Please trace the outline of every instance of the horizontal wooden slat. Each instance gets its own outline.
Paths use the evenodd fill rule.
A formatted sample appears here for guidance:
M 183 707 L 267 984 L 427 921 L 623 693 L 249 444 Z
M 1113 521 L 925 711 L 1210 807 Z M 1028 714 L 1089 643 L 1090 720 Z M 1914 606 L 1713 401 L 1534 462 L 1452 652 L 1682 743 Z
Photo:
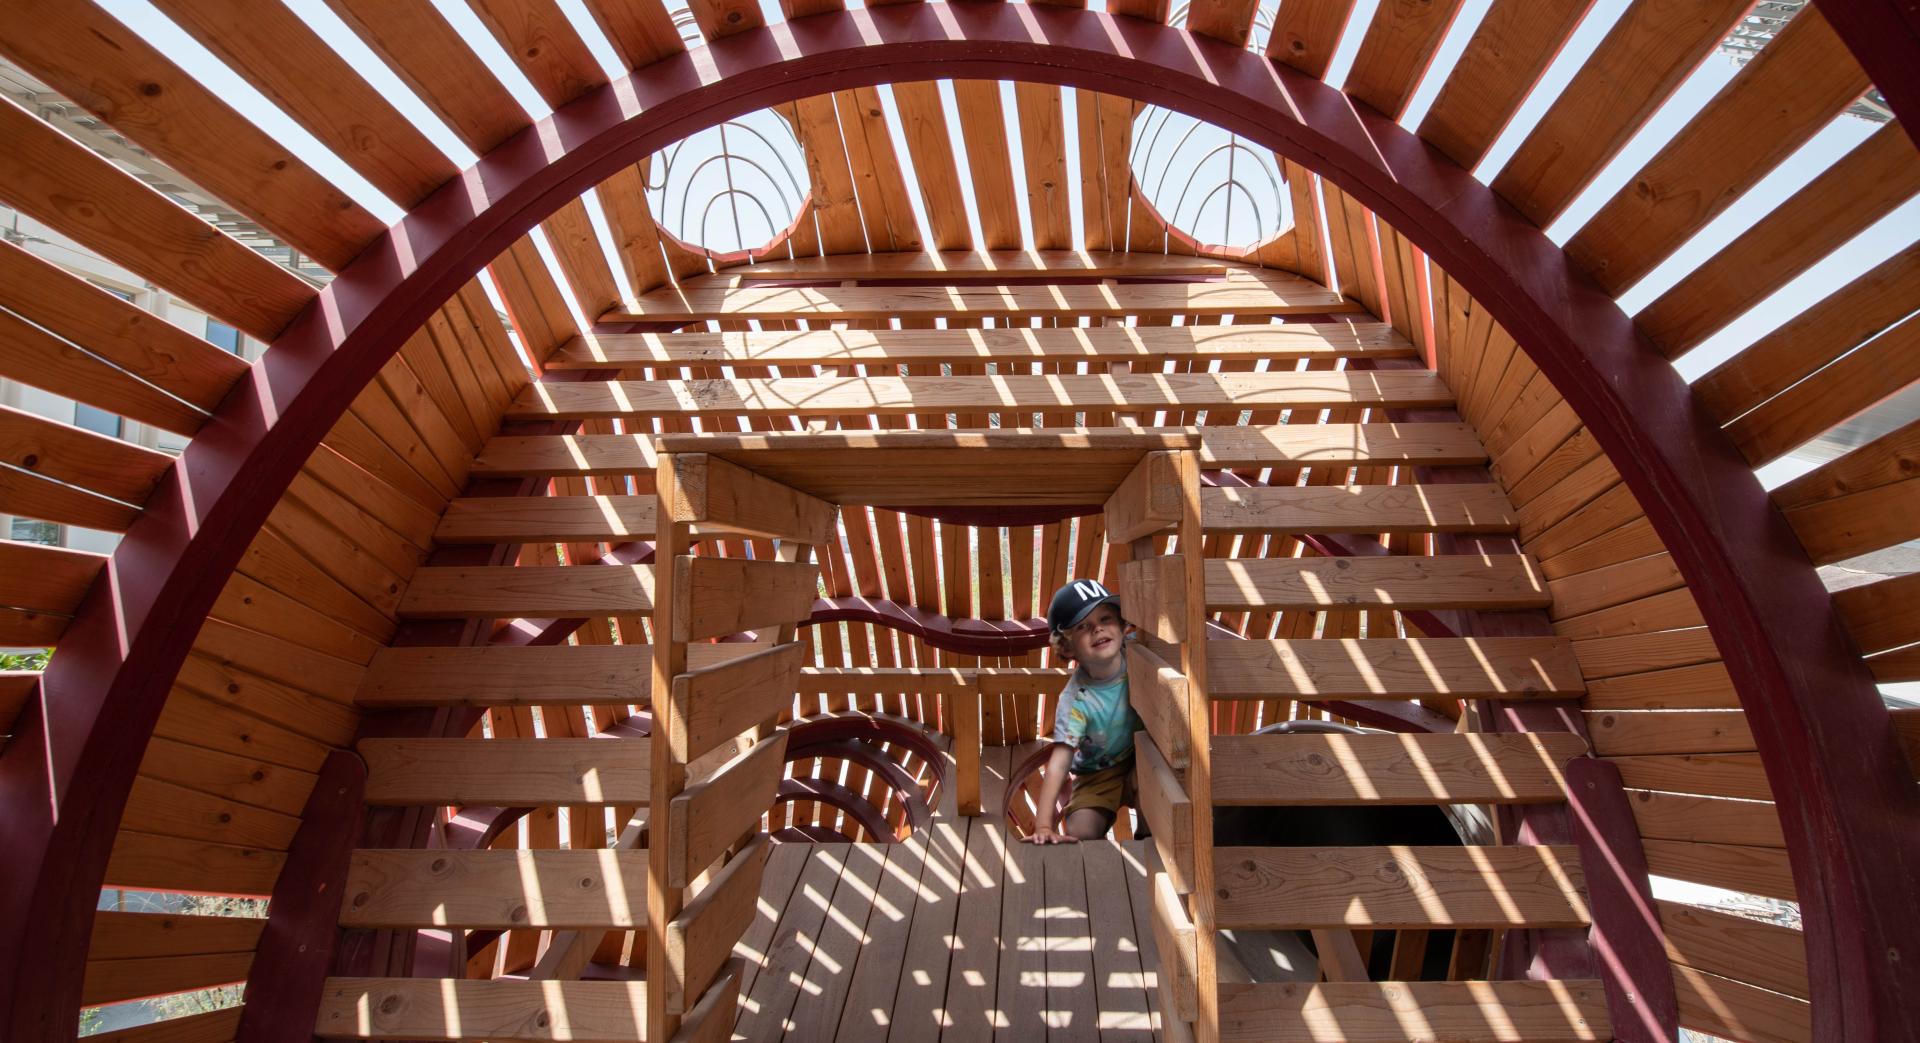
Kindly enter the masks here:
M 1128 316 L 1251 314 L 1277 315 L 1338 313 L 1357 310 L 1358 306 L 1321 286 L 1300 277 L 1270 272 L 1259 275 L 1259 282 L 1132 284 L 1121 286 L 1075 284 L 1047 286 L 824 287 L 710 286 L 697 281 L 673 289 L 657 290 L 599 317 L 601 323 L 691 321 L 703 319 L 888 319 L 897 317 Z
M 819 570 L 816 565 L 793 562 L 683 555 L 675 561 L 673 635 L 675 641 L 692 641 L 766 627 L 805 621 L 818 592 Z
M 647 1019 L 645 982 L 344 978 L 328 978 L 324 985 L 314 1034 L 325 1039 L 401 1039 L 447 1041 L 597 1041 L 642 1040 Z
M 1199 257 L 1085 250 L 990 250 L 986 251 L 924 251 L 864 253 L 768 260 L 715 274 L 715 279 L 739 282 L 761 281 L 928 280 L 1005 275 L 1087 278 L 1131 278 L 1220 276 L 1232 270 L 1222 262 Z
M 1805 939 L 1801 930 L 1668 900 L 1656 900 L 1669 958 L 1677 964 L 1735 979 L 1803 999 L 1809 992 Z
M 743 932 L 754 921 L 764 870 L 772 846 L 766 834 L 759 833 L 731 859 L 669 923 L 663 939 L 668 965 L 663 975 L 670 1013 L 681 1014 L 700 1000 L 707 987 L 724 968 Z
M 0 511 L 21 517 L 112 532 L 125 532 L 140 512 L 133 506 L 29 473 L 0 467 Z
M 1724 710 L 1638 711 L 1587 712 L 1588 730 L 1598 755 L 1667 754 L 1747 752 L 1756 749 L 1755 741 L 1742 710 Z
M 1896 482 L 1783 510 L 1813 565 L 1829 564 L 1912 540 L 1920 536 L 1920 479 Z
M 340 922 L 348 928 L 418 928 L 449 926 L 468 928 L 645 929 L 647 853 L 643 850 L 396 850 L 362 849 L 351 854 Z
M 1674 985 L 1680 1013 L 1680 1023 L 1723 1038 L 1732 1038 L 1755 1043 L 1799 1043 L 1813 1038 L 1810 1004 L 1797 998 L 1762 989 L 1684 966 L 1674 967 Z
M 673 887 L 686 887 L 755 825 L 772 802 L 783 766 L 788 734 L 783 730 L 716 767 L 711 774 L 674 797 L 666 813 L 665 840 L 668 850 L 668 884 Z
M 1256 408 L 1266 410 L 1344 406 L 1411 408 L 1450 405 L 1453 397 L 1433 374 L 1418 372 L 1323 372 L 1271 373 L 933 377 L 787 377 L 776 379 L 625 381 L 534 384 L 505 411 L 508 420 L 586 419 L 643 416 L 820 416 L 960 412 L 1030 412 L 1050 410 Z
M 1589 681 L 1712 662 L 1719 659 L 1718 650 L 1706 626 L 1686 630 L 1575 640 L 1572 645 L 1581 670 Z
M 378 805 L 578 805 L 647 804 L 650 769 L 647 739 L 367 739 L 357 747 L 368 766 L 367 803 Z
M 269 897 L 287 858 L 283 852 L 139 832 L 124 828 L 115 836 L 102 885 L 109 888 L 206 893 Z
M 1643 844 L 1650 873 L 1744 892 L 1792 901 L 1797 899 L 1787 852 L 1783 849 L 1646 839 Z
M 120 960 L 156 957 L 243 952 L 250 953 L 256 948 L 266 921 L 261 918 L 172 914 L 102 910 L 95 913 L 88 951 L 88 960 Z
M 82 351 L 9 312 L 0 309 L 0 377 L 4 377 L 169 431 L 189 436 L 198 431 L 207 414 L 115 366 Z
M 1202 519 L 1206 530 L 1370 534 L 1408 532 L 1504 533 L 1513 531 L 1518 524 L 1504 491 L 1495 484 L 1285 487 L 1279 488 L 1202 488 Z
M 433 566 L 418 568 L 401 601 L 399 611 L 402 616 L 417 618 L 568 617 L 620 614 L 650 614 L 653 608 L 654 570 L 650 565 L 622 566 L 593 564 L 572 566 Z
M 1517 638 L 1327 639 L 1208 641 L 1208 696 L 1215 698 L 1372 698 L 1563 698 L 1577 695 L 1586 688 L 1564 639 L 1524 637 Z
M 462 498 L 450 502 L 435 531 L 434 538 L 440 544 L 466 544 L 558 542 L 620 542 L 652 538 L 655 531 L 656 498 L 652 496 L 579 495 L 575 496 Z
M 1309 848 L 1222 847 L 1214 850 L 1215 918 L 1219 928 L 1286 929 L 1339 927 L 1406 928 L 1580 927 L 1590 922 L 1578 852 L 1572 847 L 1393 847 Z
M 64 423 L 59 423 L 10 407 L 0 406 L 0 463 L 137 506 L 143 505 L 162 475 L 173 465 L 174 457 L 116 438 L 112 438 Z
M 1724 663 L 1709 662 L 1703 664 L 1590 680 L 1584 705 L 1590 709 L 1731 709 L 1739 706 L 1738 696 Z
M 1770 801 L 1773 795 L 1758 753 L 1696 753 L 1665 755 L 1612 756 L 1608 758 L 1621 772 L 1623 784 L 1632 788 Z
M 1310 805 L 1466 803 L 1537 803 L 1561 800 L 1566 796 L 1560 766 L 1587 751 L 1585 742 L 1571 733 L 1499 734 L 1421 734 L 1381 735 L 1306 734 L 1257 736 L 1216 735 L 1213 740 L 1213 799 L 1223 805 Z
M 1845 588 L 1834 593 L 1832 602 L 1862 653 L 1872 653 L 1905 646 L 1920 640 L 1920 573 L 1912 573 Z
M 38 612 L 72 616 L 107 562 L 106 555 L 0 539 L 0 605 Z
M 784 710 L 790 710 L 806 649 L 804 643 L 795 641 L 769 647 L 749 644 L 754 653 L 675 676 L 672 697 L 679 726 L 668 733 L 676 762 L 688 764 L 764 721 L 774 719 Z
M 824 546 L 834 541 L 840 514 L 835 505 L 777 482 L 727 459 L 705 453 L 683 453 L 675 457 L 675 477 L 667 510 L 674 521 L 693 523 L 700 532 L 717 531 Z
M 1255 609 L 1308 610 L 1358 606 L 1389 606 L 1404 611 L 1423 609 L 1515 609 L 1544 607 L 1551 601 L 1536 565 L 1529 556 L 1464 554 L 1427 557 L 1402 555 L 1377 557 L 1215 560 L 1205 562 L 1207 607 L 1214 610 L 1248 610 Z
M 1340 1040 L 1350 1043 L 1407 1043 L 1419 1040 L 1445 1040 L 1460 1043 L 1550 1043 L 1612 1039 L 1604 989 L 1598 980 L 1502 981 L 1281 984 L 1221 984 L 1220 989 L 1220 1039 L 1234 1043 L 1289 1039 Z
M 85 966 L 81 1002 L 86 1007 L 223 986 L 246 980 L 255 953 L 249 950 L 240 952 L 164 956 L 126 959 L 89 959 Z
M 1640 831 L 1645 838 L 1653 839 L 1780 848 L 1786 846 L 1775 805 L 1768 802 L 1729 799 L 1645 790 L 1627 790 L 1630 804 Z

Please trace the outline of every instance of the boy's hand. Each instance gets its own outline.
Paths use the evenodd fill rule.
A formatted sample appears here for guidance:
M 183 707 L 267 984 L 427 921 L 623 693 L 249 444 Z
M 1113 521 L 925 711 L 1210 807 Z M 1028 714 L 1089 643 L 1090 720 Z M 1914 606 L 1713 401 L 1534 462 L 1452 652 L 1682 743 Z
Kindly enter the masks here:
M 1078 839 L 1069 834 L 1057 831 L 1049 826 L 1036 826 L 1035 831 L 1029 836 L 1025 838 L 1025 842 L 1036 844 L 1067 844 L 1078 843 Z

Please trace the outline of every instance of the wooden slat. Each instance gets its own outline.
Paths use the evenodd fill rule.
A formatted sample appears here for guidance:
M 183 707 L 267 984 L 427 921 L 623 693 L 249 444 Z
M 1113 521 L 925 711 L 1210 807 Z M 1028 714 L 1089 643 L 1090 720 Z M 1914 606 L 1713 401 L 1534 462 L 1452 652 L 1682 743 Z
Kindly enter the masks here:
M 1173 769 L 1183 771 L 1187 767 L 1191 751 L 1190 739 L 1183 725 L 1186 719 L 1188 692 L 1187 679 L 1158 655 L 1138 643 L 1128 645 L 1127 651 L 1128 669 L 1132 687 L 1130 699 L 1156 745 L 1157 754 Z
M 1315 610 L 1353 606 L 1390 606 L 1403 611 L 1448 608 L 1490 610 L 1546 607 L 1552 601 L 1533 561 L 1525 555 L 1468 555 L 1382 557 L 1218 560 L 1206 562 L 1206 600 L 1210 610 Z
M 1176 890 L 1183 894 L 1191 891 L 1195 877 L 1195 852 L 1193 840 L 1193 806 L 1178 775 L 1161 755 L 1159 746 L 1150 738 L 1136 745 L 1138 791 L 1141 802 L 1140 812 L 1151 828 L 1153 839 L 1167 874 Z
M 108 560 L 105 555 L 0 539 L 0 578 L 0 605 L 65 616 L 72 616 Z
M 1061 88 L 1057 85 L 1017 82 L 1015 86 L 1016 107 L 1022 142 L 1026 186 L 1034 246 L 1038 251 L 1063 250 L 1079 244 L 1071 244 L 1071 196 L 1067 173 Z
M 253 951 L 166 956 L 131 959 L 90 959 L 86 962 L 81 998 L 82 1005 L 92 1006 L 218 987 L 245 981 L 253 959 Z
M 1434 466 L 1483 463 L 1487 455 L 1470 426 L 1463 424 L 1357 424 L 1331 423 L 1323 424 L 1257 425 L 1202 428 L 1201 465 L 1225 468 L 1284 465 L 1337 467 L 1352 464 L 1418 463 Z
M 1853 495 L 1866 493 L 1909 480 L 1920 457 L 1920 420 L 1916 420 L 1840 456 L 1773 490 L 1772 499 L 1791 518 L 1794 512 Z
M 1163 451 L 1146 453 L 1103 504 L 1108 543 L 1125 544 L 1178 524 L 1181 507 L 1175 454 Z
M 648 744 L 646 740 L 520 738 L 512 739 L 367 739 L 357 747 L 368 765 L 367 802 L 381 805 L 623 805 L 648 803 Z
M 1420 125 L 1418 134 L 1466 170 L 1475 168 L 1591 5 L 1583 0 L 1504 0 L 1493 4 L 1473 34 Z
M 863 228 L 850 163 L 832 95 L 818 95 L 794 101 L 796 131 L 802 145 L 811 182 L 810 202 L 813 216 L 818 222 L 822 249 L 829 254 L 864 253 L 868 247 Z
M 1914 146 L 1897 119 L 1886 124 L 1634 316 L 1636 323 L 1670 359 L 1684 354 L 1920 191 L 1920 166 L 1912 162 Z
M 836 506 L 766 478 L 729 460 L 702 453 L 681 453 L 671 502 L 674 521 L 692 522 L 700 528 L 824 546 L 833 540 L 838 520 Z
M 646 702 L 651 693 L 651 646 L 640 644 L 604 645 L 407 647 L 381 649 L 374 656 L 354 701 L 365 707 L 438 706 L 442 705 L 499 706 Z M 758 650 L 749 645 L 725 644 L 692 648 L 689 658 L 695 668 L 721 663 Z
M 1584 740 L 1567 732 L 1520 735 L 1460 734 L 1214 736 L 1214 802 L 1224 805 L 1314 805 L 1466 803 L 1543 803 L 1565 799 L 1561 764 L 1586 752 Z
M 1196 932 L 1170 876 L 1165 873 L 1155 873 L 1152 882 L 1151 926 L 1163 988 L 1173 998 L 1169 1015 L 1184 1021 L 1193 1021 L 1196 1001 L 1194 971 Z
M 568 618 L 587 615 L 648 614 L 653 610 L 653 566 L 594 565 L 570 566 L 431 566 L 417 570 L 400 604 L 400 615 L 415 618 L 548 617 Z
M 1395 120 L 1400 116 L 1459 9 L 1460 0 L 1382 0 L 1370 24 L 1342 89 L 1350 96 Z
M 1675 966 L 1674 975 L 1681 1024 L 1719 1036 L 1761 1043 L 1796 1043 L 1813 1038 L 1810 1005 L 1805 1001 L 1683 966 Z
M 473 0 L 473 9 L 546 102 L 556 109 L 582 94 L 607 82 L 606 75 L 554 0 Z
M 689 641 L 796 623 L 807 617 L 817 593 L 819 567 L 810 564 L 747 559 L 682 556 L 675 561 L 673 635 L 675 641 Z
M 40 0 L 21 0 L 0 30 L 0 49 L 35 77 L 111 124 L 117 131 L 233 209 L 248 216 L 277 237 L 338 272 L 385 229 L 378 220 L 296 156 L 279 145 L 135 32 L 100 8 Z
M 623 309 L 598 317 L 604 322 L 694 321 L 700 319 L 759 319 L 804 318 L 844 320 L 902 317 L 944 317 L 1079 316 L 1267 314 L 1272 315 L 1341 313 L 1356 309 L 1337 295 L 1294 275 L 1262 274 L 1256 283 L 1192 283 L 1130 284 L 1123 287 L 1076 284 L 1053 286 L 821 287 L 711 286 L 696 281 L 673 292 L 657 291 L 627 303 Z
M 668 886 L 684 888 L 759 823 L 766 808 L 771 804 L 784 763 L 787 733 L 783 731 L 732 758 L 703 780 L 688 787 L 673 798 L 666 813 L 665 842 L 668 852 Z
M 352 928 L 422 928 L 452 926 L 465 928 L 646 929 L 646 851 L 623 850 L 394 850 L 360 849 L 350 856 L 341 917 L 342 926 Z
M 101 1043 L 231 1043 L 236 1037 L 243 1006 L 236 1006 L 221 1010 L 172 1018 L 142 1026 L 99 1033 L 89 1037 Z
M 1493 927 L 1582 927 L 1591 922 L 1577 849 L 1569 847 L 1504 846 L 1482 848 L 1393 846 L 1310 848 L 1221 847 L 1214 851 L 1216 919 L 1222 929 Z
M 193 435 L 205 420 L 204 413 L 111 364 L 74 349 L 71 345 L 7 311 L 0 311 L 0 362 L 0 375 L 183 435 Z
M 328 0 L 329 6 L 398 74 L 472 151 L 484 155 L 530 122 L 525 112 L 475 52 L 466 45 L 449 23 L 429 6 L 398 5 L 379 0 Z
M 1758 466 L 1771 461 L 1881 401 L 1892 392 L 1920 379 L 1920 319 L 1909 318 L 1734 421 L 1725 430 L 1750 463 Z
M 544 542 L 621 542 L 651 538 L 654 533 L 655 498 L 650 496 L 552 496 L 548 497 L 483 497 L 451 501 L 433 536 L 441 544 L 535 543 Z
M 1270 1040 L 1275 1038 L 1338 1039 L 1354 1043 L 1398 1043 L 1418 1039 L 1544 1043 L 1611 1039 L 1605 991 L 1597 980 L 1281 984 L 1221 984 L 1220 989 L 1220 1039 L 1233 1043 Z
M 88 960 L 128 960 L 145 958 L 228 953 L 252 953 L 258 942 L 266 920 L 240 917 L 186 915 L 102 910 L 95 913 L 88 951 Z
M 125 532 L 132 524 L 139 512 L 129 505 L 31 474 L 10 469 L 0 469 L 0 510 L 17 516 L 114 532 Z
M 1646 711 L 1629 710 L 1586 713 L 1588 728 L 1598 755 L 1669 754 L 1748 752 L 1755 749 L 1755 741 L 1742 710 L 1718 710 Z
M 719 273 L 714 277 L 740 283 L 760 281 L 859 281 L 868 282 L 978 279 L 999 276 L 1036 279 L 1055 278 L 1219 278 L 1232 270 L 1225 262 L 1198 257 L 1071 249 L 875 252 L 867 254 L 773 259 Z
M 1220 641 L 1207 643 L 1211 674 L 1210 695 L 1216 698 L 1298 699 L 1527 698 L 1561 698 L 1578 695 L 1586 686 L 1566 640 L 1556 638 L 1519 637 L 1515 638 L 1390 638 Z
M 699 332 L 664 334 L 596 334 L 566 344 L 546 364 L 550 370 L 614 370 L 664 364 L 801 365 L 864 363 L 1020 362 L 1086 359 L 1090 361 L 1149 361 L 1163 357 L 1266 359 L 1400 357 L 1412 355 L 1412 346 L 1384 323 L 1304 323 L 1262 326 L 1133 327 L 850 330 Z
M 1548 226 L 1720 42 L 1751 5 L 1751 0 L 1714 0 L 1699 4 L 1674 4 L 1656 0 L 1636 0 L 1615 24 L 1491 184 L 1495 190 L 1541 228 Z
M 1903 646 L 1920 640 L 1920 572 L 1846 588 L 1834 593 L 1833 602 L 1862 653 L 1872 653 Z
M 886 113 L 875 87 L 859 87 L 834 93 L 834 100 L 855 180 L 855 187 L 868 240 L 874 250 L 917 252 L 922 248 L 921 232 L 909 196 Z M 914 256 L 913 252 L 887 255 L 863 254 L 811 259 L 830 263 L 843 257 L 858 260 L 879 256 Z
M 1443 532 L 1490 533 L 1512 532 L 1518 524 L 1504 491 L 1497 485 L 1450 485 L 1340 486 L 1265 488 L 1210 488 L 1201 490 L 1204 524 L 1208 531 L 1340 533 Z
M 1577 640 L 1572 645 L 1581 673 L 1590 681 L 1718 661 L 1718 649 L 1706 627 L 1681 631 Z
M 1275 373 L 929 377 L 789 377 L 767 380 L 620 381 L 533 385 L 506 411 L 506 419 L 621 418 L 632 416 L 796 416 L 893 415 L 921 413 L 1107 409 L 1200 409 L 1214 407 L 1281 409 L 1357 405 L 1395 408 L 1451 405 L 1451 395 L 1431 374 L 1362 372 Z M 1446 492 L 1413 493 L 1454 502 L 1486 495 L 1472 486 L 1446 486 Z M 1396 492 L 1378 494 L 1408 497 L 1410 487 L 1395 487 Z
M 585 7 L 628 68 L 635 69 L 674 54 L 687 50 L 664 4 L 654 0 L 627 3 L 620 0 L 585 0 Z
M 134 505 L 143 504 L 162 475 L 173 465 L 173 457 L 120 439 L 108 437 L 67 424 L 57 423 L 10 407 L 0 406 L 0 462 L 23 471 L 78 487 Z
M 1776 808 L 1772 803 L 1727 799 L 1630 789 L 1628 796 L 1640 832 L 1647 839 L 1784 848 L 1785 843 Z
M 674 678 L 672 695 L 676 716 L 682 725 L 669 735 L 674 757 L 686 764 L 730 741 L 791 706 L 807 646 L 797 641 L 774 646 L 727 662 L 690 671 Z
M 1870 88 L 1868 77 L 1816 7 L 1787 23 L 1683 129 L 1564 245 L 1568 256 L 1588 269 L 1611 295 L 1625 291 Z M 1765 135 L 1751 132 L 1764 121 Z
M 1784 849 L 1646 839 L 1643 843 L 1649 871 L 1654 874 L 1790 901 L 1797 900 L 1787 853 Z
M 1345 30 L 1354 5 L 1353 0 L 1298 0 L 1293 4 L 1285 5 L 1275 14 L 1266 54 L 1316 79 L 1323 77 Z
M 1804 1000 L 1809 991 L 1805 938 L 1800 930 L 1672 901 L 1656 901 L 1669 958 L 1676 964 L 1736 979 Z
M 974 188 L 974 200 L 984 239 L 982 246 L 989 250 L 1013 250 L 1023 245 L 1007 138 L 1007 124 L 1001 100 L 999 80 L 957 80 L 952 85 Z
M 283 853 L 256 848 L 122 830 L 115 836 L 102 885 L 108 888 L 171 891 L 267 897 L 271 892 L 287 859 Z
M 766 834 L 758 834 L 744 849 L 733 857 L 666 928 L 666 948 L 669 964 L 663 976 L 670 1011 L 681 1015 L 698 1002 L 708 986 L 724 968 L 743 932 L 754 919 L 761 881 L 771 848 Z
M 646 982 L 347 978 L 326 979 L 314 1034 L 324 1039 L 365 1039 L 563 1041 L 641 1040 L 646 1020 Z
M 1610 755 L 1608 759 L 1621 771 L 1623 784 L 1631 788 L 1757 800 L 1772 800 L 1773 795 L 1759 756 L 1756 752 L 1710 753 L 1688 753 L 1667 755 Z
M 932 245 L 937 250 L 965 250 L 973 247 L 945 110 L 936 84 L 929 81 L 894 83 L 891 88 L 902 123 L 902 135 L 906 141 L 930 226 Z
M 1248 40 L 1258 4 L 1247 0 L 1197 0 L 1188 7 L 1187 27 L 1192 32 L 1212 37 L 1236 47 L 1244 47 Z

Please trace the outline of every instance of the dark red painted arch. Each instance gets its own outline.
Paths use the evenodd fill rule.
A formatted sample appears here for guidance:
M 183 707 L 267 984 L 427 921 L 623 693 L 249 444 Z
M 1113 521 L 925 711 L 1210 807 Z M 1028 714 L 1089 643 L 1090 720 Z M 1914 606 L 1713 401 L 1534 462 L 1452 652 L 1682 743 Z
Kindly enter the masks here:
M 1779 802 L 1805 915 L 1817 1038 L 1869 1040 L 1920 1037 L 1920 955 L 1910 937 L 1920 918 L 1920 805 L 1874 687 L 1798 544 L 1736 452 L 1617 308 L 1550 241 L 1464 171 L 1388 120 L 1357 108 L 1345 95 L 1250 53 L 1146 22 L 1071 9 L 1005 4 L 911 5 L 819 15 L 734 36 L 595 91 L 504 144 L 429 199 L 354 262 L 286 332 L 189 447 L 80 609 L 16 738 L 0 758 L 0 847 L 10 859 L 0 899 L 0 1035 L 21 1041 L 72 1038 L 92 906 L 131 781 L 172 679 L 225 578 L 302 462 L 358 391 L 437 305 L 538 220 L 620 168 L 689 133 L 767 105 L 856 86 L 936 78 L 1029 79 L 1098 90 L 1175 108 L 1235 131 L 1326 176 L 1394 225 L 1458 279 L 1528 349 L 1622 471 L 1701 602 L 1738 688 Z

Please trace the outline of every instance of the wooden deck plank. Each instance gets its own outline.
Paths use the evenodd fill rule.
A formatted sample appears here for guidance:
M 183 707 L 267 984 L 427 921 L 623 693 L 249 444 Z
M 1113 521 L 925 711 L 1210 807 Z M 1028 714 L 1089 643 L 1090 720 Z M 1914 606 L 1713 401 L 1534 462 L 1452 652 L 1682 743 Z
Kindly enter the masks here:
M 869 941 L 868 921 L 879 913 L 876 898 L 883 871 L 889 863 L 889 850 L 900 845 L 854 844 L 848 850 L 848 861 L 831 898 L 831 913 L 815 943 L 812 961 L 806 969 L 804 981 L 791 1014 L 792 1029 L 785 1038 L 798 1041 L 829 1041 L 840 1038 L 837 1033 L 857 965 Z
M 1039 846 L 1011 842 L 1005 858 L 1001 905 L 1000 957 L 994 1007 L 998 1014 L 994 1039 L 1028 1041 L 1045 1038 L 1047 1027 L 1044 1011 L 1046 1003 L 1046 925 L 1040 913 L 1044 903 L 1044 852 Z
M 1080 845 L 1085 873 L 1093 976 L 1090 990 L 1094 995 L 1100 1043 L 1146 1043 L 1152 1039 L 1152 1019 L 1148 1005 L 1148 988 L 1140 954 L 1144 944 L 1136 930 L 1129 894 L 1136 878 L 1145 881 L 1144 867 L 1127 863 L 1120 842 L 1099 841 Z
M 1077 1043 L 1095 1043 L 1099 1038 L 1099 1015 L 1088 892 L 1082 851 L 1094 842 L 1042 848 L 1042 914 L 1045 930 L 1044 1018 L 1048 1026 L 1047 1040 Z
M 806 860 L 792 894 L 779 915 L 779 922 L 762 957 L 763 965 L 751 982 L 735 1032 L 752 1040 L 773 1039 L 783 1035 L 793 1026 L 789 1017 L 805 980 L 805 974 L 828 916 L 831 900 L 848 859 L 850 845 L 842 844 L 792 845 L 806 848 Z
M 928 865 L 924 835 L 884 847 L 886 863 L 879 876 L 872 912 L 867 919 L 864 941 L 848 962 L 848 982 L 837 1026 L 820 1026 L 830 1038 L 861 1039 L 884 1034 L 892 1022 L 895 998 L 905 958 L 907 941 L 920 898 Z
M 1402 804 L 1451 803 L 1546 803 L 1565 799 L 1561 764 L 1586 752 L 1586 743 L 1573 734 L 1424 734 L 1354 735 L 1214 736 L 1214 802 L 1223 805 L 1342 805 L 1375 802 Z

